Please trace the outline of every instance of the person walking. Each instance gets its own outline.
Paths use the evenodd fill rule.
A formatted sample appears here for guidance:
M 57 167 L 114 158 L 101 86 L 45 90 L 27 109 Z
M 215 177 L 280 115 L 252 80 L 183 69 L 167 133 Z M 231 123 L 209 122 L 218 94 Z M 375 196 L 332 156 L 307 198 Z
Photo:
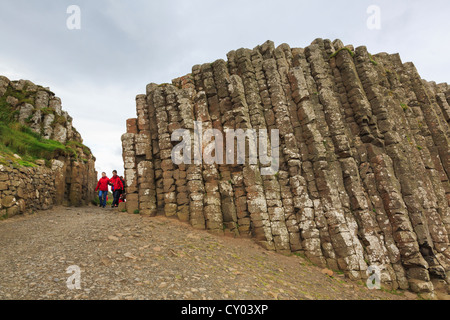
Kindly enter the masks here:
M 118 175 L 116 170 L 113 171 L 113 176 L 110 180 L 110 183 L 113 187 L 113 193 L 114 199 L 112 204 L 112 208 L 118 207 L 119 203 L 119 199 L 121 194 L 122 194 L 123 189 L 123 185 L 122 181 Z
M 99 202 L 100 202 L 99 206 L 105 209 L 107 200 L 108 192 L 108 187 L 110 183 L 110 179 L 107 177 L 105 172 L 102 173 L 102 178 L 99 180 L 96 188 L 95 191 L 98 191 L 99 189 Z
M 125 194 L 126 192 L 125 181 L 123 176 L 120 176 L 121 182 L 122 180 L 123 187 L 122 194 Z

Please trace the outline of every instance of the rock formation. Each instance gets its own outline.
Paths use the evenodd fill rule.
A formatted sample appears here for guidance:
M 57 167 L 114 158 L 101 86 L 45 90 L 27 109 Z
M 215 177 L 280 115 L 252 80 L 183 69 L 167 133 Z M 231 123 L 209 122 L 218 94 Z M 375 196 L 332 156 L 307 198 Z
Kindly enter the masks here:
M 269 250 L 302 254 L 318 265 L 345 272 L 351 279 L 367 279 L 369 266 L 381 268 L 381 282 L 387 287 L 408 289 L 432 296 L 436 286 L 447 286 L 450 267 L 449 233 L 450 229 L 450 131 L 450 85 L 423 81 L 412 63 L 402 63 L 399 55 L 382 53 L 372 56 L 365 47 L 344 46 L 342 42 L 318 39 L 305 49 L 291 48 L 285 43 L 277 47 L 270 41 L 253 49 L 241 49 L 228 53 L 227 59 L 194 66 L 191 74 L 174 80 L 172 84 L 148 84 L 146 94 L 137 96 L 137 119 L 127 120 L 127 133 L 122 136 L 128 211 L 149 215 L 165 214 L 218 234 L 230 233 L 236 236 L 250 236 Z M 202 121 L 206 129 L 279 129 L 281 138 L 280 169 L 276 175 L 262 176 L 259 165 L 174 165 L 171 159 L 172 144 L 171 135 L 177 128 L 194 130 L 194 121 Z
M 47 88 L 36 85 L 29 80 L 11 81 L 5 77 L 0 77 L 0 97 L 1 113 L 0 124 L 4 130 L 10 128 L 31 128 L 31 133 L 22 133 L 21 129 L 14 131 L 32 138 L 36 137 L 51 142 L 50 146 L 55 149 L 44 149 L 47 145 L 39 144 L 35 146 L 30 146 L 25 143 L 23 155 L 14 154 L 13 160 L 7 158 L 8 154 L 0 152 L 0 217 L 9 217 L 22 213 L 48 209 L 55 205 L 80 206 L 90 203 L 93 199 L 97 176 L 95 169 L 95 159 L 89 148 L 83 145 L 81 136 L 72 125 L 72 119 L 67 112 L 62 110 L 61 100 Z M 18 159 L 28 159 L 30 149 L 34 154 L 41 154 L 46 158 L 27 161 L 25 163 L 12 161 Z

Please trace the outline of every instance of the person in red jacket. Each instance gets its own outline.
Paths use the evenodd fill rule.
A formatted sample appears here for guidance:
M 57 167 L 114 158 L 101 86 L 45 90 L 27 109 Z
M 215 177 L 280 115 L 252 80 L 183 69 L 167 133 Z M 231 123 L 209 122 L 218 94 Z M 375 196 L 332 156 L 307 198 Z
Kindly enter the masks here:
M 100 207 L 105 208 L 106 206 L 107 199 L 108 193 L 108 188 L 110 181 L 111 180 L 107 177 L 105 172 L 102 173 L 102 177 L 99 181 L 95 190 L 96 191 L 100 190 L 99 191 L 99 195 Z
M 118 175 L 116 170 L 113 171 L 113 176 L 110 180 L 110 185 L 112 185 L 114 189 L 113 196 L 114 194 L 114 199 L 113 201 L 112 208 L 117 207 L 118 207 L 120 195 L 122 194 L 123 189 L 123 185 L 122 181 Z

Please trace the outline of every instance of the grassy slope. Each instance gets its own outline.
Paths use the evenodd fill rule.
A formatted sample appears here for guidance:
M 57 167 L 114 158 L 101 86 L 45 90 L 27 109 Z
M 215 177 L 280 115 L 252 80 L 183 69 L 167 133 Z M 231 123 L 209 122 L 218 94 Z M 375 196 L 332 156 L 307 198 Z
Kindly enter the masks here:
M 7 91 L 0 99 L 0 164 L 19 166 L 35 166 L 34 162 L 38 159 L 50 160 L 56 158 L 61 155 L 68 156 L 76 160 L 82 160 L 86 161 L 86 159 L 78 159 L 77 147 L 82 148 L 85 154 L 90 154 L 90 149 L 78 142 L 70 141 L 65 145 L 59 142 L 51 140 L 46 140 L 40 135 L 32 131 L 29 127 L 20 124 L 15 120 L 19 112 L 5 101 L 8 96 L 13 96 L 19 100 L 19 104 L 24 103 L 34 104 L 30 92 L 13 90 L 10 86 Z M 61 122 L 63 118 L 56 117 L 55 121 Z M 21 159 L 16 158 L 14 154 L 20 155 Z M 44 109 L 44 113 L 53 111 Z

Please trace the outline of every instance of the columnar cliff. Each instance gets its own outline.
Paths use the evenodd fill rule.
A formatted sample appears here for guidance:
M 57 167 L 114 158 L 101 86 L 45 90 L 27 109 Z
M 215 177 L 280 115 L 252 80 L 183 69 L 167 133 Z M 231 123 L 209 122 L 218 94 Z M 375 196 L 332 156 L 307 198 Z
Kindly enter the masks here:
M 17 214 L 50 208 L 55 205 L 81 206 L 90 203 L 94 196 L 94 192 L 97 176 L 95 169 L 95 159 L 89 148 L 84 145 L 81 136 L 72 125 L 72 119 L 66 111 L 62 110 L 61 100 L 52 92 L 48 89 L 25 80 L 11 81 L 5 77 L 0 77 L 0 218 L 10 217 Z
M 241 49 L 228 53 L 227 59 L 193 67 L 191 74 L 162 85 L 148 84 L 146 94 L 137 96 L 137 119 L 127 120 L 127 133 L 122 136 L 128 211 L 149 215 L 164 214 L 191 223 L 194 227 L 220 234 L 231 233 L 237 236 L 250 236 L 270 250 L 302 253 L 314 263 L 335 270 L 342 270 L 353 279 L 367 279 L 368 266 L 378 266 L 382 271 L 382 283 L 391 288 L 411 289 L 416 292 L 432 293 L 436 285 L 447 286 L 450 267 L 449 233 L 450 229 L 450 131 L 450 86 L 423 81 L 412 63 L 402 63 L 398 54 L 381 53 L 372 56 L 365 47 L 344 46 L 342 42 L 318 39 L 305 49 L 291 48 L 285 43 L 276 48 L 271 41 L 252 49 Z M 280 129 L 280 170 L 276 175 L 261 176 L 260 165 L 175 165 L 170 158 L 173 145 L 171 134 L 177 129 L 194 130 L 194 121 L 202 121 L 205 129 Z

